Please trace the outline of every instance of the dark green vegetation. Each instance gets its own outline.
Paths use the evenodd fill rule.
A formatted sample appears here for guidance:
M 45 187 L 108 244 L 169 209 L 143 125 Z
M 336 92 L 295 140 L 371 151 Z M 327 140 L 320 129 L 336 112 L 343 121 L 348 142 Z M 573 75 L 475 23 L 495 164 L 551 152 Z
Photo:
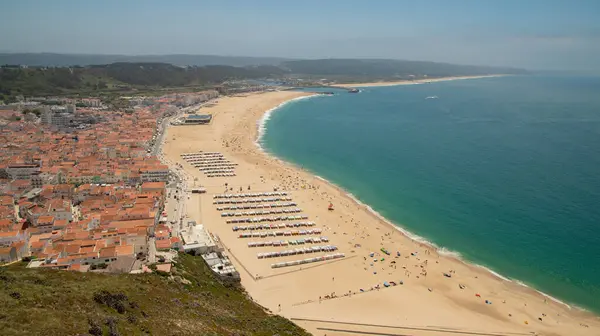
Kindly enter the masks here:
M 169 87 L 198 87 L 217 84 L 227 80 L 261 78 L 281 75 L 285 71 L 277 67 L 270 66 L 235 67 L 227 66 L 180 67 L 162 63 L 112 63 L 114 64 L 68 68 L 64 67 L 56 68 L 34 68 L 4 67 L 0 68 L 0 100 L 9 98 L 17 95 L 32 96 L 71 94 L 85 94 L 107 92 L 126 92 L 133 89 L 138 90 Z
M 202 55 L 188 55 L 184 54 L 166 55 L 141 55 L 137 56 L 125 55 L 109 55 L 75 54 L 37 53 L 0 53 L 0 64 L 14 64 L 32 66 L 59 67 L 78 66 L 86 66 L 98 64 L 108 64 L 120 62 L 145 63 L 167 63 L 180 66 L 195 66 L 218 65 L 224 65 L 240 67 L 258 65 L 277 65 L 288 59 L 273 57 L 254 57 L 232 56 Z
M 178 66 L 165 63 L 134 63 L 120 62 L 103 65 L 89 65 L 77 55 L 41 54 L 22 54 L 22 59 L 17 58 L 19 54 L 8 54 L 4 61 L 8 64 L 26 65 L 31 64 L 85 64 L 68 67 L 38 67 L 22 68 L 17 65 L 3 66 L 0 70 L 0 100 L 14 101 L 17 96 L 92 95 L 153 94 L 168 91 L 205 89 L 229 80 L 239 80 L 268 78 L 288 80 L 303 79 L 294 85 L 311 85 L 324 77 L 333 82 L 352 82 L 389 80 L 494 74 L 524 74 L 526 70 L 507 68 L 455 65 L 442 63 L 390 60 L 327 59 L 317 60 L 296 60 L 269 59 L 271 64 L 260 65 L 264 58 L 247 58 L 241 63 L 256 62 L 255 65 L 246 65 L 242 67 L 227 65 L 211 65 L 197 66 L 192 56 L 179 57 L 176 64 L 187 62 L 186 66 Z M 223 58 L 214 56 L 211 61 L 228 63 Z M 112 60 L 111 56 L 95 55 L 100 60 Z M 150 56 L 136 56 L 129 59 L 154 59 Z M 155 58 L 169 60 L 171 56 L 155 56 Z M 48 58 L 46 62 L 41 61 L 44 57 Z M 2 60 L 0 53 L 0 65 Z
M 216 280 L 200 258 L 180 254 L 172 278 L 166 274 L 112 275 L 32 269 L 27 269 L 23 263 L 0 268 L 0 335 L 11 335 L 186 335 L 308 335 L 305 331 L 284 318 L 268 314 L 264 309 L 250 300 L 241 288 L 224 286 Z
M 293 73 L 322 76 L 344 76 L 348 77 L 388 79 L 393 78 L 407 78 L 412 75 L 420 78 L 424 75 L 431 77 L 461 76 L 495 74 L 523 74 L 527 71 L 521 69 L 477 66 L 456 65 L 452 64 L 430 62 L 376 59 L 324 59 L 320 60 L 305 60 L 287 61 L 282 63 L 282 67 Z

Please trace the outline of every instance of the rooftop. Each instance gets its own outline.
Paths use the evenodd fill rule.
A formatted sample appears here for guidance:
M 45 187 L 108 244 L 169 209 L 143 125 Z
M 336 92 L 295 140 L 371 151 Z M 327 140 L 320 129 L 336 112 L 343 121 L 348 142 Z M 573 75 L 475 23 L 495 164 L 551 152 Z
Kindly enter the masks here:
M 190 249 L 202 247 L 212 247 L 216 246 L 216 244 L 208 232 L 204 228 L 204 226 L 200 224 L 197 224 L 193 226 L 189 226 L 187 230 L 181 230 L 180 234 L 184 244 L 184 249 Z

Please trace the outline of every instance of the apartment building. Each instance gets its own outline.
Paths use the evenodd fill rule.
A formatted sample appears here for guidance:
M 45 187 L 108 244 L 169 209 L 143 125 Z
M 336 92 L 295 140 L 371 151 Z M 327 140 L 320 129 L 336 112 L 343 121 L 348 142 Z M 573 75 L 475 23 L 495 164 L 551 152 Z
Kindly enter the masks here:
M 5 169 L 6 173 L 10 179 L 30 179 L 34 176 L 40 174 L 40 166 L 37 164 L 10 164 Z
M 167 182 L 169 175 L 169 170 L 168 166 L 164 165 L 155 165 L 157 166 L 141 168 L 139 174 L 141 182 Z

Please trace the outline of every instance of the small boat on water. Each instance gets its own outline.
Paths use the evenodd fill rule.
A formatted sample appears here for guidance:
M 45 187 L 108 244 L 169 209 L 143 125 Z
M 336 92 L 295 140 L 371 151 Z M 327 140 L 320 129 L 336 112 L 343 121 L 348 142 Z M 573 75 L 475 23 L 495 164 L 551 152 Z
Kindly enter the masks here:
M 427 99 L 438 99 L 438 96 L 429 96 L 427 97 L 425 98 Z
M 358 93 L 361 91 L 358 89 L 354 88 L 352 89 L 351 89 L 347 92 L 352 93 Z

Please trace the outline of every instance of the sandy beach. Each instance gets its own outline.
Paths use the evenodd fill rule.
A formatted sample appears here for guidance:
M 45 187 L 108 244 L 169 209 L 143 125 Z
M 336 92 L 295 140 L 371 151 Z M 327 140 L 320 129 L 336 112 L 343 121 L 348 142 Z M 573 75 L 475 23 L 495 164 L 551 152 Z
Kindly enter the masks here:
M 352 88 L 369 87 L 394 86 L 401 85 L 407 85 L 429 83 L 445 81 L 486 78 L 501 77 L 507 75 L 498 74 L 496 75 L 467 76 L 459 76 L 438 78 L 422 79 L 412 80 L 390 81 L 373 82 L 359 83 L 348 83 L 334 84 L 337 86 Z
M 242 284 L 254 300 L 273 312 L 289 318 L 315 335 L 350 335 L 359 333 L 367 335 L 460 335 L 476 333 L 480 335 L 600 335 L 600 322 L 598 317 L 577 309 L 571 309 L 517 283 L 503 280 L 484 269 L 467 264 L 450 256 L 440 255 L 435 249 L 411 240 L 395 227 L 373 213 L 364 205 L 357 203 L 342 190 L 299 168 L 265 154 L 256 144 L 259 123 L 265 112 L 287 101 L 308 95 L 300 92 L 270 92 L 218 98 L 218 103 L 200 112 L 213 114 L 213 121 L 208 125 L 186 126 L 168 126 L 163 151 L 170 161 L 181 164 L 190 177 L 188 185 L 205 186 L 207 194 L 194 194 L 186 201 L 187 217 L 203 224 L 220 239 L 229 252 L 242 277 Z M 213 203 L 213 195 L 225 193 L 227 182 L 228 193 L 286 191 L 308 219 L 315 222 L 329 242 L 321 245 L 335 245 L 346 257 L 335 260 L 281 268 L 271 268 L 272 263 L 322 256 L 328 252 L 258 260 L 257 253 L 287 250 L 295 247 L 247 247 L 248 242 L 274 240 L 262 237 L 242 239 L 226 221 Z M 180 154 L 199 151 L 219 152 L 237 165 L 235 177 L 208 177 L 181 158 Z M 350 87 L 409 84 L 413 82 L 346 84 Z M 396 282 L 396 286 L 385 287 L 384 282 Z M 335 210 L 327 210 L 331 201 Z M 276 239 L 293 239 L 287 236 Z M 391 254 L 383 254 L 382 248 Z

